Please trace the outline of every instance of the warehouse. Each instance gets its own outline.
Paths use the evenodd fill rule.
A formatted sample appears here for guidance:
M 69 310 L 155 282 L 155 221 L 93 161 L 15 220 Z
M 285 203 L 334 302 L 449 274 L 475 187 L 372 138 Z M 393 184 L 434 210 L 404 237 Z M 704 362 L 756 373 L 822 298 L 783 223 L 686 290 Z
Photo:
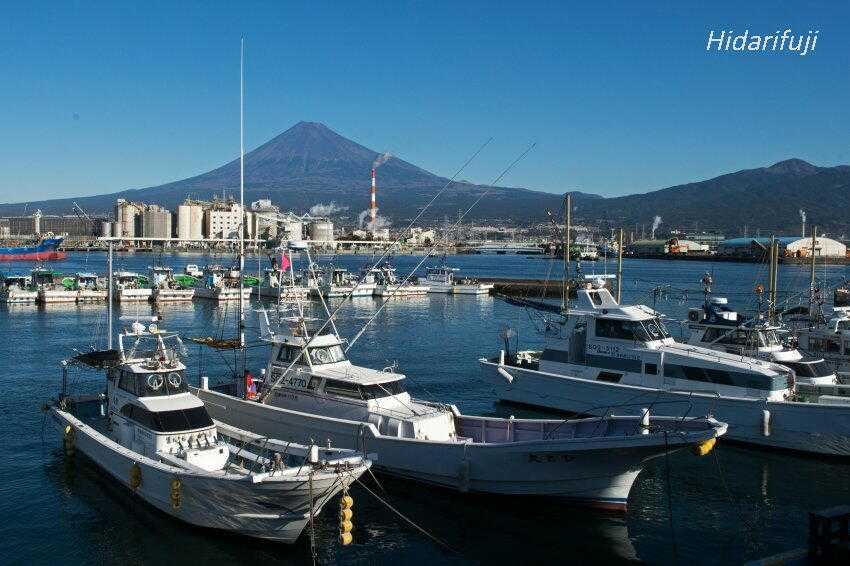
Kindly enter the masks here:
M 769 251 L 771 237 L 757 237 L 755 238 L 735 238 L 723 241 L 718 248 L 718 255 L 738 257 L 764 257 Z M 808 237 L 804 238 L 796 236 L 775 237 L 779 245 L 779 253 L 781 257 L 811 257 L 812 238 Z M 840 242 L 826 237 L 817 237 L 815 245 L 815 257 L 845 257 L 847 250 L 846 246 Z

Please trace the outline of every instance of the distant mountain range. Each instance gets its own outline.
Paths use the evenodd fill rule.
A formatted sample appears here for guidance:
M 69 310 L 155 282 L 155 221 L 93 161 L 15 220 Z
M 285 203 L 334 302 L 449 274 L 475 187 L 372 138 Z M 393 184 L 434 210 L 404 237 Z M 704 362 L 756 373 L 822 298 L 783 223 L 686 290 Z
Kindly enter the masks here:
M 577 220 L 609 227 L 651 225 L 655 216 L 662 217 L 662 233 L 673 227 L 719 229 L 735 235 L 743 229 L 795 233 L 800 225 L 799 209 L 806 210 L 809 222 L 836 233 L 850 233 L 850 166 L 818 167 L 798 159 L 790 159 L 767 167 L 744 170 L 707 180 L 624 197 L 609 198 L 573 191 L 574 216 Z M 302 212 L 319 203 L 335 202 L 352 219 L 369 206 L 369 171 L 382 154 L 347 139 L 320 123 L 301 122 L 246 155 L 246 202 L 268 197 L 285 209 Z M 31 202 L 27 209 L 39 208 L 46 213 L 70 213 L 73 200 L 91 213 L 111 212 L 117 198 L 162 204 L 173 209 L 188 196 L 206 200 L 225 191 L 234 196 L 239 186 L 239 159 L 204 174 L 154 187 L 127 190 L 105 195 Z M 429 208 L 428 218 L 456 217 L 458 210 L 466 210 L 485 190 L 489 192 L 470 213 L 469 218 L 510 219 L 516 221 L 546 220 L 546 210 L 559 211 L 562 195 L 511 187 L 490 187 L 457 181 Z M 397 222 L 415 215 L 448 180 L 393 156 L 378 168 L 378 201 L 381 214 Z M 1 215 L 22 214 L 22 204 L 0 204 Z

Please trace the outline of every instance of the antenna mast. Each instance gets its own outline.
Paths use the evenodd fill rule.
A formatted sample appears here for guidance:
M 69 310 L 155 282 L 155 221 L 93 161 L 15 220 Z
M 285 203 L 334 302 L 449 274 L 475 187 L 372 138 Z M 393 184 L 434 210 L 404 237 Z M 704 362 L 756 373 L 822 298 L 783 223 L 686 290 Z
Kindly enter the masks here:
M 239 344 L 243 351 L 243 360 L 244 358 L 245 336 L 245 317 L 243 301 L 244 293 L 244 235 L 246 227 L 245 222 L 246 217 L 244 207 L 244 77 L 244 37 L 242 37 L 240 47 L 240 210 L 241 220 L 239 226 L 239 297 L 238 322 Z

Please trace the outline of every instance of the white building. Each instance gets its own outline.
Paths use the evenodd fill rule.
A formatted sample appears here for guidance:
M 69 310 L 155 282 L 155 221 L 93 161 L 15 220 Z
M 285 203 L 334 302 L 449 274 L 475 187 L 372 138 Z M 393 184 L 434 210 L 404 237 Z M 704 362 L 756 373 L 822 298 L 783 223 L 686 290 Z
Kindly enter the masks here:
M 212 239 L 225 238 L 232 238 L 234 239 L 239 237 L 239 229 L 243 220 L 243 214 L 242 209 L 238 203 L 230 203 L 228 204 L 217 204 L 206 211 L 205 218 L 205 236 Z M 252 227 L 253 221 L 251 213 L 245 213 L 246 231 L 246 237 L 252 237 Z
M 406 244 L 417 245 L 424 245 L 435 242 L 436 237 L 434 229 L 425 229 L 417 227 L 412 227 L 409 235 L 406 239 Z

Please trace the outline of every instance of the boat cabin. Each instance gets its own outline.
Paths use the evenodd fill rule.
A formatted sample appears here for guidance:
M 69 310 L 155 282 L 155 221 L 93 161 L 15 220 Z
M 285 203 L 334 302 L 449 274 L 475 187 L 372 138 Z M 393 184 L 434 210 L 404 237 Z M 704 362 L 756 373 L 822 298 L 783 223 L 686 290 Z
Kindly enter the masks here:
M 426 278 L 428 281 L 450 285 L 454 284 L 454 273 L 460 270 L 459 269 L 445 266 L 440 266 L 438 267 L 431 267 L 426 270 Z
M 74 278 L 75 282 L 76 289 L 96 289 L 99 287 L 98 282 L 98 278 L 96 274 L 92 273 L 76 273 Z
M 179 356 L 184 349 L 178 335 L 160 331 L 153 323 L 147 330 L 140 322 L 135 322 L 119 336 L 118 362 L 107 371 L 107 393 L 111 434 L 116 442 L 148 457 L 156 458 L 158 452 L 185 459 L 188 464 L 210 471 L 221 469 L 229 459 L 229 449 L 218 441 L 216 427 L 201 400 L 189 391 L 186 376 L 186 368 Z
M 511 358 L 511 363 L 553 373 L 570 375 L 610 383 L 735 395 L 740 394 L 768 398 L 780 398 L 789 394 L 793 376 L 786 368 L 770 362 L 720 352 L 697 346 L 679 344 L 671 337 L 658 313 L 643 305 L 619 305 L 608 290 L 598 283 L 588 285 L 577 293 L 577 306 L 566 313 L 563 322 L 549 321 L 547 325 L 547 344 L 541 353 L 521 352 Z

